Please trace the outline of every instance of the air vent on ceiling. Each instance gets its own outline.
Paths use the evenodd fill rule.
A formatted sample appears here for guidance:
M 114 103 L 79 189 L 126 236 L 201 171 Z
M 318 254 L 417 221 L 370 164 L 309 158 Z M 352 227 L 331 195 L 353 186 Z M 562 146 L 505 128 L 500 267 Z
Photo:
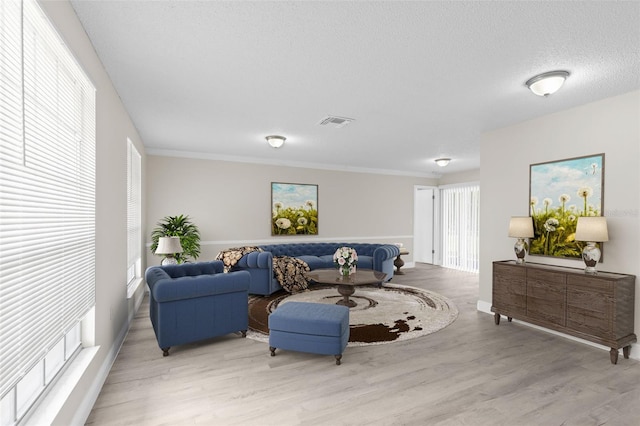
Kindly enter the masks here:
M 320 121 L 317 125 L 324 126 L 332 126 L 336 128 L 340 128 L 345 126 L 355 120 L 351 118 L 332 116 L 327 116 Z

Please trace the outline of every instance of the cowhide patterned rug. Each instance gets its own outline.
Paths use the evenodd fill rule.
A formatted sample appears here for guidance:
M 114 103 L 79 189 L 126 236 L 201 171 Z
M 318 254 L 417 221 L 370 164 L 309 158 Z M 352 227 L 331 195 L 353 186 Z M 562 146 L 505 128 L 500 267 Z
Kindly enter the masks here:
M 358 305 L 350 309 L 350 333 L 349 346 L 357 346 L 381 344 L 421 337 L 438 331 L 452 323 L 458 317 L 458 309 L 450 300 L 434 292 L 413 287 L 387 283 L 380 288 L 376 286 L 359 286 L 351 297 Z M 266 297 L 249 296 L 249 327 L 248 338 L 268 342 L 268 316 L 278 305 L 292 301 L 334 304 L 343 297 L 338 294 L 336 287 L 314 285 L 307 291 L 291 294 L 282 291 Z

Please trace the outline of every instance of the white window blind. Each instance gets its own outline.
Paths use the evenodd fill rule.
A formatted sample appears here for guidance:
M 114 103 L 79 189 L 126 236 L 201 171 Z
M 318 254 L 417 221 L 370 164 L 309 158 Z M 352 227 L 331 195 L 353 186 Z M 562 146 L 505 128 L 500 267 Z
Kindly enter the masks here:
M 39 388 L 37 381 L 49 382 L 53 364 L 45 365 L 52 358 L 68 357 L 69 350 L 59 351 L 60 339 L 77 346 L 79 342 L 68 337 L 78 335 L 79 322 L 95 303 L 95 89 L 39 7 L 35 0 L 1 0 L 0 5 L 0 395 L 4 403 L 11 394 L 19 401 L 33 399 L 20 396 L 21 389 Z M 44 365 L 45 374 L 33 373 L 37 365 Z M 11 416 L 19 418 L 23 410 L 17 402 L 18 413 Z
M 128 238 L 127 243 L 128 259 L 127 282 L 130 286 L 136 279 L 141 277 L 142 230 L 141 209 L 141 157 L 131 140 L 128 140 L 127 177 L 127 228 Z
M 23 107 L 22 96 L 22 73 L 21 54 L 22 48 L 21 25 L 21 6 L 20 1 L 0 1 L 0 136 L 2 143 L 0 147 L 0 158 L 3 163 L 10 162 L 16 164 L 22 164 L 23 131 L 22 124 Z
M 480 189 L 478 184 L 446 187 L 441 190 L 442 231 L 442 238 L 443 266 L 455 269 L 474 272 L 479 271 L 479 209 Z

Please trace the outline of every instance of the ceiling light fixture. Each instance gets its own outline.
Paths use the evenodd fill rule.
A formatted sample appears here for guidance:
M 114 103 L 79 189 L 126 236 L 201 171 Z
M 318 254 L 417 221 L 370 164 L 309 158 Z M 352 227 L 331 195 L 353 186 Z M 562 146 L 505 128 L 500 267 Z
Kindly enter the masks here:
M 439 158 L 435 160 L 434 160 L 437 165 L 441 167 L 444 167 L 448 165 L 451 160 L 450 158 Z
M 274 148 L 279 148 L 283 145 L 286 140 L 286 138 L 282 136 L 274 135 L 270 135 L 272 136 L 267 136 L 266 139 L 270 146 Z
M 528 88 L 536 95 L 546 97 L 554 93 L 560 89 L 564 83 L 566 79 L 570 74 L 569 72 L 561 70 L 544 73 L 534 76 L 525 83 Z

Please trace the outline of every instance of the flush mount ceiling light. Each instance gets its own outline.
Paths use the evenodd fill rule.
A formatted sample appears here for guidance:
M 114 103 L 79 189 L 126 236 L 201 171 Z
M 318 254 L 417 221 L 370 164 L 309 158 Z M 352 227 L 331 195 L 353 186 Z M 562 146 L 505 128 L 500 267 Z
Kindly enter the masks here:
M 545 97 L 558 91 L 562 86 L 570 73 L 566 71 L 559 70 L 557 71 L 552 71 L 537 75 L 528 80 L 525 84 L 534 94 Z
M 280 148 L 284 143 L 286 139 L 285 137 L 276 135 L 270 135 L 272 136 L 267 136 L 266 139 L 270 146 L 274 148 Z
M 448 165 L 451 160 L 450 158 L 439 158 L 435 160 L 434 160 L 437 165 L 441 167 L 444 167 Z

